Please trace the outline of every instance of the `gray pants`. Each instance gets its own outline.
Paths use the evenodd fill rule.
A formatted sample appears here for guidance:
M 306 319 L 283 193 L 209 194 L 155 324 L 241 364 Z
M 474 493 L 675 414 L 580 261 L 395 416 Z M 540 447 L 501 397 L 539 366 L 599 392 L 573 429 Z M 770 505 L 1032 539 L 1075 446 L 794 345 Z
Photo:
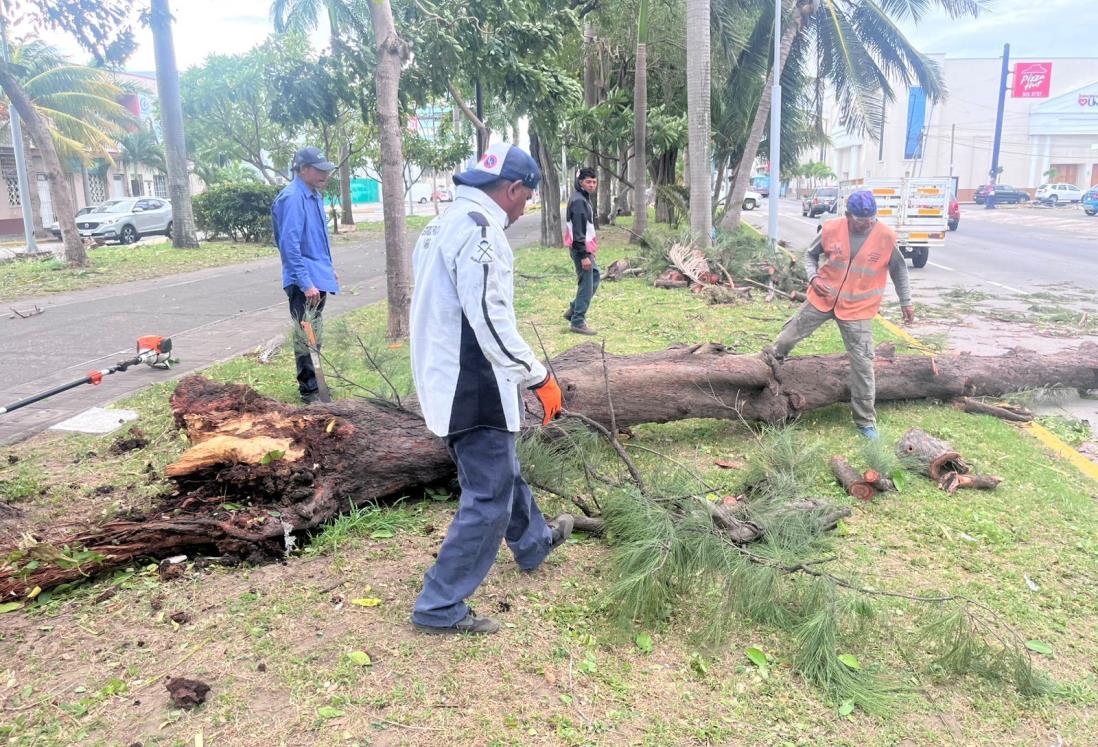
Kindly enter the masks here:
M 854 423 L 859 427 L 876 425 L 875 396 L 874 349 L 871 320 L 848 321 L 836 319 L 834 312 L 820 312 L 809 302 L 805 302 L 795 315 L 785 324 L 774 345 L 775 356 L 783 358 L 802 340 L 809 336 L 825 322 L 834 319 L 839 327 L 847 353 L 850 366 L 848 383 Z

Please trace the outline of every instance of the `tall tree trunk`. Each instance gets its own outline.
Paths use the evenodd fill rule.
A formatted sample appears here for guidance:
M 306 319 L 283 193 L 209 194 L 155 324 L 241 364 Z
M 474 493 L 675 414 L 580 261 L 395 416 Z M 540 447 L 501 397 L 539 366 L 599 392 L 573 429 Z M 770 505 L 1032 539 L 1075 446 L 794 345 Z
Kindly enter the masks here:
M 716 177 L 712 195 L 712 204 L 716 210 L 721 203 L 726 182 L 725 174 L 729 157 L 729 153 L 721 151 L 716 158 Z M 725 204 L 723 209 L 727 210 L 727 204 Z
M 561 189 L 560 178 L 554 158 L 553 142 L 544 137 L 541 129 L 531 122 L 530 135 L 532 155 L 537 161 L 542 174 L 542 181 L 539 187 L 539 192 L 542 210 L 541 244 L 549 248 L 560 246 L 563 238 L 560 195 Z
M 634 97 L 634 144 L 633 177 L 635 215 L 633 232 L 629 243 L 639 243 L 641 237 L 647 230 L 647 171 L 648 167 L 647 148 L 647 55 L 649 0 L 641 0 L 638 21 L 638 37 L 635 66 Z
M 409 331 L 409 311 L 411 296 L 411 275 L 410 258 L 405 249 L 405 219 L 403 206 L 402 139 L 399 117 L 399 86 L 402 62 L 405 56 L 406 44 L 395 31 L 390 0 L 374 0 L 369 7 L 377 47 L 378 59 L 375 80 L 377 93 L 380 136 L 383 202 L 385 227 L 388 321 L 387 334 L 390 339 L 407 338 Z
M 45 238 L 50 235 L 45 229 L 40 197 L 38 191 L 38 185 L 37 174 L 32 167 L 33 163 L 28 132 L 23 131 L 23 139 L 24 161 L 27 165 L 28 175 L 29 196 L 30 201 L 34 235 L 38 238 Z
M 598 186 L 597 191 L 598 195 L 596 203 L 597 207 L 597 225 L 601 226 L 610 224 L 612 217 L 611 180 L 610 159 L 606 154 L 599 158 Z
M 68 265 L 84 267 L 88 264 L 85 249 L 75 224 L 75 201 L 66 179 L 50 132 L 8 66 L 0 61 L 0 86 L 21 119 L 28 135 L 38 150 L 42 160 L 49 184 L 53 208 L 61 230 L 65 261 Z
M 172 20 L 168 0 L 151 0 L 150 26 L 153 35 L 157 72 L 157 84 L 161 114 L 169 195 L 172 208 L 172 237 L 174 248 L 199 248 L 191 198 L 178 75 L 171 24 Z
M 585 21 L 584 28 L 584 69 L 583 73 L 584 95 L 584 103 L 588 110 L 598 105 L 598 76 L 597 39 L 594 24 Z M 585 162 L 586 167 L 594 169 L 598 167 L 598 158 L 596 154 L 599 147 L 599 140 L 596 132 L 590 132 L 587 145 L 589 149 Z M 598 206 L 598 190 L 590 196 L 593 209 L 597 215 Z
M 782 34 L 780 53 L 781 58 L 771 69 L 767 77 L 753 123 L 739 163 L 729 200 L 729 209 L 720 227 L 730 230 L 738 229 L 741 221 L 742 203 L 750 180 L 753 163 L 762 140 L 770 110 L 771 100 L 770 91 L 773 85 L 775 66 L 779 72 L 779 80 L 793 42 L 800 29 L 799 19 L 795 21 L 788 19 Z M 780 164 L 771 164 L 771 199 L 777 199 L 779 180 L 776 176 L 780 173 Z M 795 7 L 794 1 L 787 9 L 787 16 Z
M 340 147 L 340 184 L 342 217 L 340 221 L 342 225 L 349 226 L 355 225 L 355 220 L 353 214 L 353 207 L 351 191 L 351 169 L 349 161 L 349 144 L 345 142 Z
M 687 83 L 689 146 L 690 159 L 687 180 L 690 191 L 690 217 L 691 231 L 696 241 L 702 246 L 709 246 L 712 227 L 712 210 L 710 186 L 711 67 L 710 50 L 710 0 L 687 0 Z
M 672 186 L 676 184 L 676 177 L 678 154 L 678 149 L 670 149 L 654 161 L 653 176 L 653 185 L 656 190 L 655 207 L 655 219 L 657 223 L 673 224 L 677 222 L 675 203 L 660 192 L 660 186 Z
M 615 186 L 616 192 L 614 212 L 614 216 L 621 216 L 630 215 L 632 211 L 630 205 L 631 188 L 619 179 L 615 179 Z M 630 150 L 628 140 L 623 139 L 619 146 L 619 152 L 618 173 L 627 178 L 629 173 L 630 157 Z

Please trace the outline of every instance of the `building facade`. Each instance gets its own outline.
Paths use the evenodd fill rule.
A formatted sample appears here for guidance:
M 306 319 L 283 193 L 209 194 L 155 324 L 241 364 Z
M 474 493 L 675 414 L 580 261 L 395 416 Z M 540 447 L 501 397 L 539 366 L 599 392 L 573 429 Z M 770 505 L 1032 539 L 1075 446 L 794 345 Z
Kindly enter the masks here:
M 945 55 L 930 55 L 941 67 L 948 96 L 942 101 L 930 101 L 920 87 L 896 87 L 896 100 L 886 107 L 884 126 L 876 133 L 854 134 L 842 126 L 834 102 L 825 109 L 825 129 L 832 142 L 821 152 L 806 153 L 802 161 L 819 160 L 820 154 L 839 179 L 915 176 L 955 176 L 960 200 L 969 200 L 978 187 L 989 182 L 1001 67 L 1001 58 L 952 58 Z M 1039 185 L 1052 181 L 1072 183 L 1084 189 L 1098 184 L 1098 58 L 1047 58 L 1010 60 L 1012 71 L 1018 63 L 1048 63 L 1048 97 L 1013 97 L 1012 77 L 1008 77 L 999 160 L 1001 172 L 997 181 L 1034 192 Z

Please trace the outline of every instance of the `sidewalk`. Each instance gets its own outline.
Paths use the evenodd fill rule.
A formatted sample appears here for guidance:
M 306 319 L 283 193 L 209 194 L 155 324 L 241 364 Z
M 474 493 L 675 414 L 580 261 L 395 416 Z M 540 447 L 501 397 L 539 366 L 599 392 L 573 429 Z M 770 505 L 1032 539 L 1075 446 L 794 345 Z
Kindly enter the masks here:
M 180 363 L 169 372 L 142 367 L 105 378 L 99 386 L 83 386 L 0 417 L 0 445 L 21 440 L 93 406 L 101 406 L 151 385 L 245 353 L 289 328 L 286 298 L 280 287 L 280 264 L 275 258 L 245 264 L 215 268 L 166 277 L 26 300 L 24 305 L 43 308 L 46 312 L 26 319 L 0 317 L 0 402 L 8 403 L 71 380 L 133 354 L 137 336 L 152 334 L 170 336 Z M 384 240 L 334 245 L 333 255 L 343 292 L 328 299 L 327 314 L 330 318 L 385 298 Z M 516 248 L 538 242 L 539 221 L 527 218 L 507 231 Z M 409 252 L 416 237 L 409 235 Z

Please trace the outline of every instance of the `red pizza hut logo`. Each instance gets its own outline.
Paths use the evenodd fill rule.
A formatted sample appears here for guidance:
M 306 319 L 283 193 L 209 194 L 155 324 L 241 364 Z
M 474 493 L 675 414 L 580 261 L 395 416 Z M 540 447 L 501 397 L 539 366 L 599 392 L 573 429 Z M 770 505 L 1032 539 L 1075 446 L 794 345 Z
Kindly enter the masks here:
M 1052 63 L 1039 62 L 1037 63 L 1017 63 L 1014 70 L 1013 89 L 1013 98 L 1048 98 L 1050 88 Z

